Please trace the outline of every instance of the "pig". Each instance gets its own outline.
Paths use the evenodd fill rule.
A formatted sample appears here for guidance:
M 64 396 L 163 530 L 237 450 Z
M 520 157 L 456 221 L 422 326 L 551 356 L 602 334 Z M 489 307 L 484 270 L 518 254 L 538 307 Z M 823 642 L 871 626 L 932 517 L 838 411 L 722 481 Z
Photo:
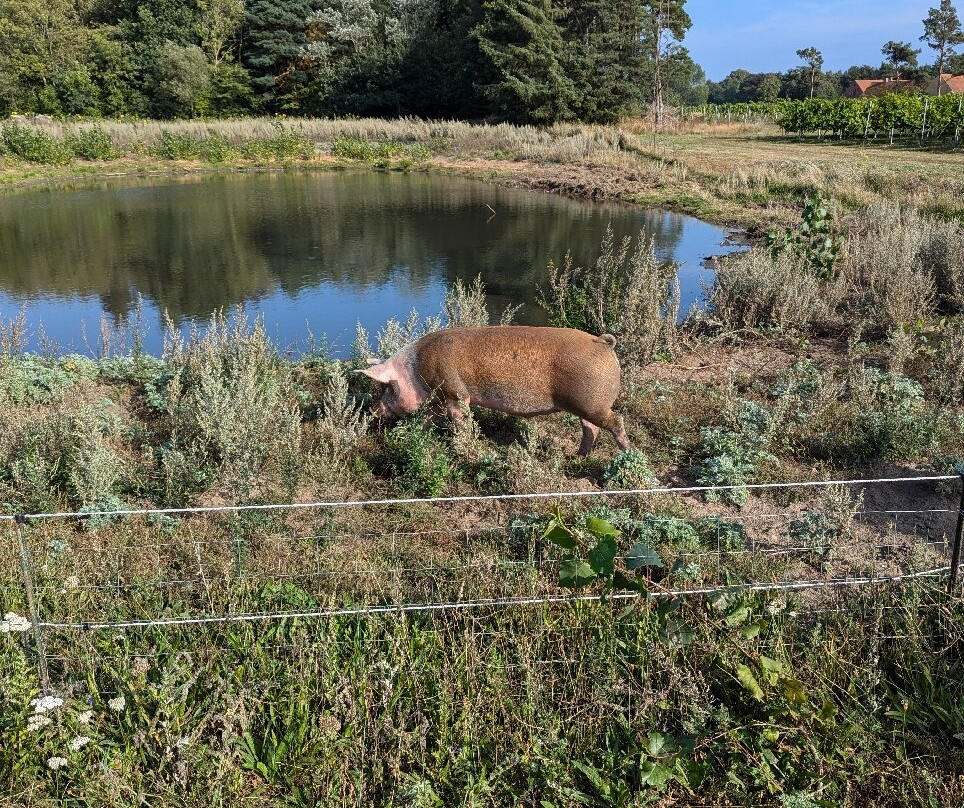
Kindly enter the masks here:
M 599 337 L 574 329 L 547 327 L 509 326 L 451 328 L 433 332 L 399 350 L 392 358 L 359 371 L 383 385 L 383 391 L 374 411 L 377 417 L 408 414 L 427 404 L 444 409 L 456 425 L 462 423 L 469 405 L 477 405 L 513 415 L 526 417 L 565 411 L 580 417 L 583 431 L 579 454 L 584 457 L 592 450 L 601 427 L 611 433 L 621 449 L 630 448 L 621 417 L 611 409 L 620 391 L 620 368 L 614 349 L 617 340 L 607 333 Z

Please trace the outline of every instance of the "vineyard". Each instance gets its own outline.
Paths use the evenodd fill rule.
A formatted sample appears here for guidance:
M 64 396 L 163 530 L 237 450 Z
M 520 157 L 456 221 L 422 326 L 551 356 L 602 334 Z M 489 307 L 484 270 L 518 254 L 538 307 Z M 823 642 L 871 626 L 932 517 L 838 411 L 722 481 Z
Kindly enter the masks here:
M 702 120 L 710 122 L 776 123 L 787 133 L 799 135 L 815 134 L 821 137 L 834 136 L 838 138 L 887 138 L 891 143 L 897 138 L 958 144 L 964 122 L 964 97 L 959 95 L 931 96 L 894 93 L 867 99 L 815 99 L 797 100 L 783 99 L 772 102 L 753 102 L 734 104 L 710 104 L 680 109 L 681 117 L 687 120 Z

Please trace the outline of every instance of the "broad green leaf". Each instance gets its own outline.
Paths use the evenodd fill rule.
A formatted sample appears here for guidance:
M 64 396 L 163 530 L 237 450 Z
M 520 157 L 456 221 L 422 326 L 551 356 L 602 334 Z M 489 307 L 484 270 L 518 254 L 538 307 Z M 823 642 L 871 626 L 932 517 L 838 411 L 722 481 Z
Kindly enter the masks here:
M 599 538 L 616 538 L 621 534 L 613 525 L 607 521 L 597 517 L 591 517 L 586 520 L 585 528 Z
M 764 697 L 764 693 L 749 667 L 744 664 L 739 664 L 736 668 L 737 677 L 743 687 L 758 701 L 763 701 Z
M 647 749 L 649 754 L 654 757 L 658 756 L 668 750 L 668 745 L 666 737 L 661 732 L 653 732 L 648 735 Z
M 643 595 L 646 595 L 648 591 L 643 582 L 634 579 L 628 576 L 620 570 L 616 569 L 613 574 L 612 580 L 613 588 L 638 592 Z M 625 615 L 635 609 L 635 603 L 628 606 L 626 612 L 622 613 Z
M 630 549 L 626 557 L 626 566 L 630 571 L 646 567 L 663 568 L 663 563 L 659 555 L 651 547 L 641 542 Z
M 747 639 L 751 639 L 757 636 L 765 626 L 765 622 L 763 619 L 759 619 L 745 626 L 740 629 L 740 633 Z
M 641 783 L 645 785 L 649 785 L 661 791 L 674 777 L 673 771 L 665 765 L 649 761 L 645 761 L 640 765 Z
M 834 719 L 838 711 L 837 706 L 832 702 L 828 700 L 825 700 L 818 715 L 821 721 L 830 721 Z
M 590 566 L 586 563 L 574 558 L 568 558 L 561 562 L 559 570 L 559 582 L 561 586 L 569 588 L 578 588 L 596 580 L 597 575 Z
M 617 551 L 617 546 L 615 541 L 611 538 L 601 538 L 597 545 L 589 552 L 588 557 L 589 563 L 593 570 L 600 575 L 606 577 L 612 576 L 615 570 L 615 558 Z
M 782 682 L 782 688 L 784 695 L 791 703 L 799 705 L 805 704 L 809 700 L 802 682 L 792 678 L 785 678 Z
M 728 626 L 734 627 L 743 624 L 750 617 L 751 613 L 750 609 L 744 606 L 735 610 L 726 617 L 726 622 Z
M 556 520 L 549 527 L 543 535 L 541 539 L 550 541 L 561 548 L 570 550 L 578 547 L 578 541 L 572 531 Z

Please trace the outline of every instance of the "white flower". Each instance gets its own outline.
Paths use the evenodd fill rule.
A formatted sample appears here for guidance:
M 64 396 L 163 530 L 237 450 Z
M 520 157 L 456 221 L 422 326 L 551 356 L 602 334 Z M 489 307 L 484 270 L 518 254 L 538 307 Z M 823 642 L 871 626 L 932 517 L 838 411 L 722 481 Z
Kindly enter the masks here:
M 34 708 L 34 712 L 38 714 L 54 710 L 63 705 L 63 699 L 53 696 L 45 696 L 33 699 L 29 702 Z
M 77 715 L 77 719 L 78 723 L 85 724 L 89 723 L 89 722 L 93 716 L 93 710 L 87 710 L 82 712 Z
M 67 591 L 79 588 L 80 584 L 79 578 L 75 575 L 71 575 L 65 579 L 64 583 L 64 587 L 63 591 Z
M 90 738 L 86 736 L 79 736 L 74 738 L 71 742 L 70 747 L 72 751 L 77 751 L 81 749 L 85 746 L 90 742 Z
M 48 716 L 41 714 L 36 714 L 28 717 L 27 728 L 28 732 L 33 732 L 51 724 L 51 720 Z
M 48 766 L 53 770 L 57 770 L 67 765 L 68 763 L 67 759 L 60 757 L 50 757 L 47 762 Z
M 109 700 L 107 704 L 110 709 L 117 712 L 121 712 L 125 709 L 126 701 L 123 695 L 121 695 Z
M 8 611 L 0 622 L 0 633 L 17 632 L 29 631 L 32 626 L 30 621 L 16 613 Z

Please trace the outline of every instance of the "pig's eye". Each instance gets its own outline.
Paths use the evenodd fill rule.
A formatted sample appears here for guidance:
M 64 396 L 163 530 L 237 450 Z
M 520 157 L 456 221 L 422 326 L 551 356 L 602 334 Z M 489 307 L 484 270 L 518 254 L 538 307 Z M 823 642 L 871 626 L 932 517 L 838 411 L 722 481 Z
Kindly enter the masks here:
M 383 396 L 386 400 L 392 401 L 397 400 L 399 392 L 397 384 L 393 382 L 391 382 L 385 385 Z

